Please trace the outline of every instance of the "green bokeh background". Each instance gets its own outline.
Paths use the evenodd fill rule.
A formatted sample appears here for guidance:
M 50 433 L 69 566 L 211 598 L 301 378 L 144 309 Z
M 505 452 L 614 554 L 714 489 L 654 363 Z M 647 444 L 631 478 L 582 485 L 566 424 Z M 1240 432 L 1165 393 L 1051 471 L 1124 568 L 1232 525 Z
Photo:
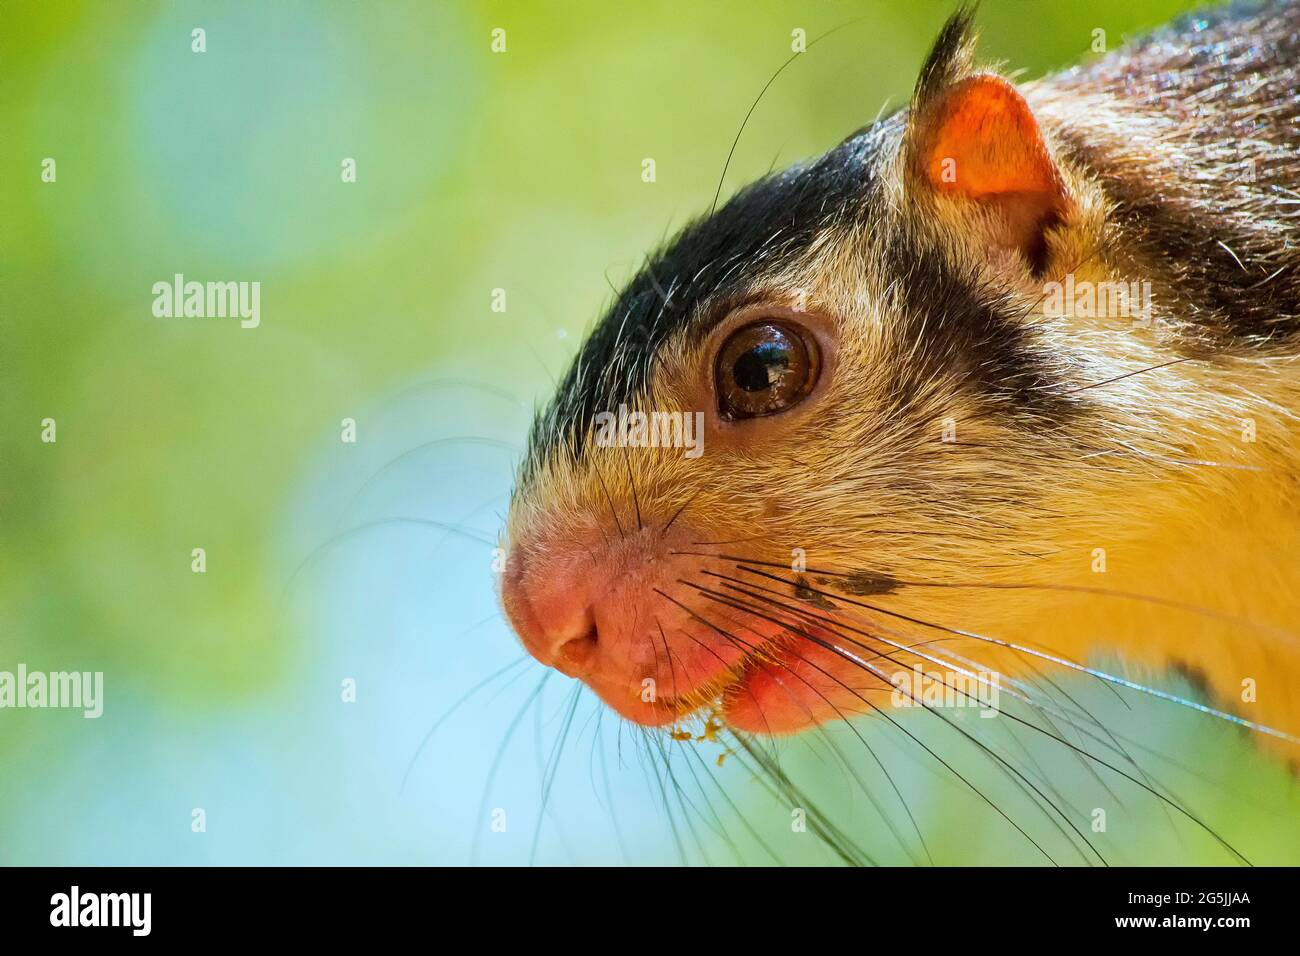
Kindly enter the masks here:
M 905 97 L 948 5 L 871 2 L 85 2 L 9 0 L 0 7 L 0 320 L 0 667 L 105 671 L 106 715 L 96 722 L 68 712 L 0 711 L 0 863 L 571 862 L 733 859 L 714 828 L 667 818 L 645 758 L 583 697 L 571 756 L 559 762 L 549 810 L 540 808 L 539 783 L 570 700 L 568 681 L 550 681 L 513 735 L 509 726 L 540 673 L 521 663 L 420 747 L 436 718 L 479 681 L 520 654 L 495 612 L 489 551 L 527 419 L 610 294 L 654 243 L 711 202 L 732 138 L 757 92 L 789 54 L 792 28 L 814 37 L 849 22 L 784 72 L 752 116 L 729 167 L 723 195 L 771 167 L 820 152 Z M 1229 730 L 1163 707 L 1146 717 L 1155 751 L 1179 754 L 1181 781 L 1214 824 L 1263 859 L 1300 860 L 1295 788 Z M 1185 8 L 1172 0 L 1120 0 L 1075 4 L 1006 0 L 981 7 L 982 55 L 1034 76 L 1083 59 L 1099 27 L 1111 46 Z M 1042 861 L 896 741 L 884 741 L 938 862 Z M 180 272 L 188 278 L 262 282 L 261 327 L 243 330 L 234 319 L 154 319 L 151 286 Z M 1115 862 L 1226 860 L 1220 848 L 1138 795 L 1116 814 L 1129 828 L 1112 846 Z M 785 757 L 888 863 L 909 860 L 816 744 L 789 744 Z M 790 861 L 830 859 L 810 841 L 781 838 L 789 821 L 741 771 L 718 772 L 731 797 Z M 481 836 L 504 792 L 524 820 L 504 835 Z M 766 858 L 743 833 L 731 835 L 742 859 Z M 358 703 L 339 702 L 340 680 L 358 680 Z M 358 443 L 338 441 L 345 417 L 358 420 Z M 207 810 L 208 833 L 191 832 L 192 808 Z M 57 443 L 40 441 L 42 419 L 57 420 Z M 208 572 L 190 572 L 194 547 L 206 549 Z M 507 52 L 489 51 L 494 27 L 506 29 Z M 507 312 L 490 310 L 492 289 L 507 289 Z M 656 159 L 657 182 L 641 182 L 642 158 Z M 193 28 L 206 30 L 206 53 L 191 52 Z M 357 182 L 341 181 L 343 159 L 356 159 Z M 41 182 L 44 159 L 56 160 L 57 182 Z M 1096 781 L 1066 760 L 1084 792 Z

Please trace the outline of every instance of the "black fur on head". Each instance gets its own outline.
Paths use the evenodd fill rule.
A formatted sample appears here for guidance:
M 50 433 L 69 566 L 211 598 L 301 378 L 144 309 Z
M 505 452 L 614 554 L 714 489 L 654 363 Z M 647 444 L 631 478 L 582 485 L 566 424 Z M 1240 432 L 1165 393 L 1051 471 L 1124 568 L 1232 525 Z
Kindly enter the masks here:
M 561 381 L 551 405 L 539 416 L 530 437 L 530 453 L 523 472 L 525 477 L 548 456 L 562 450 L 577 456 L 596 413 L 629 402 L 646 387 L 657 351 L 671 333 L 690 327 L 703 334 L 726 313 L 724 308 L 763 277 L 796 259 L 823 229 L 869 207 L 877 190 L 877 161 L 882 138 L 879 124 L 852 137 L 813 162 L 794 166 L 745 187 L 712 215 L 695 220 L 648 260 L 600 320 Z
M 941 30 L 920 72 L 914 91 L 911 107 L 911 115 L 918 115 L 948 88 L 971 72 L 975 46 L 973 24 L 976 7 L 972 5 L 962 7 L 950 17 Z
M 857 132 L 819 158 L 766 177 L 744 188 L 713 214 L 696 220 L 650 257 L 598 323 L 559 384 L 554 399 L 535 421 L 520 478 L 525 482 L 551 456 L 562 454 L 577 459 L 596 414 L 632 403 L 645 390 L 662 344 L 677 331 L 702 336 L 744 295 L 799 258 L 822 232 L 832 226 L 881 231 L 890 217 L 881 185 L 905 129 L 899 112 Z M 911 363 L 917 376 L 933 374 L 935 364 L 968 369 L 972 383 L 1011 397 L 1029 409 L 1050 397 L 1041 359 L 1028 348 L 1014 318 L 1004 314 L 1002 299 L 981 286 L 976 276 L 954 275 L 938 253 L 904 230 L 892 236 L 880 235 L 884 263 L 899 277 L 904 300 L 901 304 L 917 334 L 939 338 L 928 363 Z M 921 71 L 911 109 L 919 109 L 970 70 L 973 46 L 972 7 L 963 7 L 945 23 Z M 909 393 L 910 371 L 899 369 L 901 394 Z

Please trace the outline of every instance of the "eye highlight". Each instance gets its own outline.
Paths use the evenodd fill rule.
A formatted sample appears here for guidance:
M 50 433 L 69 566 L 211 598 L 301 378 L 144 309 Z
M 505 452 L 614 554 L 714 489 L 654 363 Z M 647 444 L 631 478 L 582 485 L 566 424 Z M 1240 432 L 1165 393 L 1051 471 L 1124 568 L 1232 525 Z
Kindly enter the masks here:
M 820 371 L 820 356 L 814 341 L 791 323 L 763 320 L 745 326 L 732 333 L 719 350 L 715 378 L 717 385 L 719 411 L 723 417 L 732 420 L 765 416 L 784 411 L 797 404 L 813 389 Z

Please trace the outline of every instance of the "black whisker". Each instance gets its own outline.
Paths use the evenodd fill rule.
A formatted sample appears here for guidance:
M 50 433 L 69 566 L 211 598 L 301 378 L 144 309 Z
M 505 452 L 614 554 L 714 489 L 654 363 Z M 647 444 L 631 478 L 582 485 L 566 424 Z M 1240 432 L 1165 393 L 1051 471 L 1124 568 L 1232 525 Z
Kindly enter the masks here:
M 1238 851 L 1228 843 L 1211 827 L 1178 803 L 1119 768 L 1097 756 L 1046 730 L 1011 713 L 1005 713 L 1008 718 L 1052 739 L 1091 760 L 1119 774 L 1170 806 L 1210 835 L 1222 846 L 1248 866 L 1250 862 Z M 841 595 L 830 594 L 830 596 L 842 601 L 910 621 L 921 625 L 946 631 L 977 639 L 986 640 L 1001 646 L 1019 647 L 1019 645 L 1010 645 L 997 639 L 987 638 L 913 618 L 893 612 L 889 612 L 864 603 L 851 600 Z M 893 643 L 879 636 L 822 618 L 835 627 L 843 628 L 863 634 L 868 637 L 887 643 Z M 794 586 L 794 582 L 785 581 L 777 576 L 741 566 L 740 570 L 745 570 Z M 1094 673 L 1093 669 L 1076 666 L 1089 673 Z M 907 652 L 923 657 L 927 656 L 912 650 Z M 1163 695 L 1163 691 L 1155 693 L 1177 700 L 1173 695 Z M 817 590 L 803 585 L 797 585 L 811 591 Z M 801 612 L 813 617 L 821 617 L 808 612 Z M 807 639 L 816 641 L 816 639 L 804 633 Z M 927 658 L 941 664 L 945 662 L 932 658 Z M 969 694 L 954 687 L 953 689 L 970 696 Z M 887 655 L 883 655 L 888 659 L 892 659 Z
M 633 501 L 634 505 L 638 531 L 643 530 L 643 526 L 641 513 L 634 475 L 630 463 L 630 456 L 625 445 L 623 449 L 626 467 Z
M 591 466 L 597 477 L 602 490 L 609 505 L 611 516 L 615 524 L 619 534 L 620 539 L 624 539 L 626 536 L 610 493 L 603 477 L 603 473 L 593 457 Z
M 839 684 L 870 707 L 875 713 L 879 714 L 917 743 L 948 769 L 960 780 L 968 786 L 1012 825 L 1054 865 L 1058 865 L 1054 859 L 1025 831 L 998 806 L 946 761 L 886 713 L 873 702 L 869 700 L 855 689 L 849 686 L 817 665 L 800 656 L 800 659 L 832 680 Z M 670 597 L 668 599 L 672 601 L 694 618 L 721 635 L 729 641 L 740 641 L 740 639 L 724 631 L 683 604 Z M 825 642 L 821 642 L 814 638 L 803 635 L 815 643 L 819 643 L 834 654 L 840 650 Z M 679 582 L 698 589 L 705 592 L 706 597 L 713 597 L 711 593 L 697 585 L 685 581 Z M 794 672 L 789 671 L 797 678 L 807 683 L 806 679 Z M 747 609 L 740 605 L 733 604 L 729 605 L 742 611 Z M 728 603 L 725 599 L 713 598 L 724 604 Z M 952 723 L 941 715 L 937 715 L 947 723 Z M 998 756 L 981 745 L 989 753 L 996 758 Z M 963 734 L 969 737 L 968 733 L 963 730 L 956 728 Z M 935 713 L 932 709 L 926 706 L 928 712 Z M 752 645 L 744 644 L 755 651 Z M 664 594 L 661 590 L 659 593 Z
M 823 668 L 796 653 L 800 660 L 817 670 L 868 705 L 873 712 L 881 716 L 919 745 L 951 772 L 1015 828 L 1054 865 L 1059 865 L 1055 859 L 999 806 L 941 757 L 876 704 Z M 880 670 L 856 657 L 843 649 L 810 634 L 801 628 L 730 602 L 725 596 L 686 581 L 681 582 L 702 592 L 706 598 L 743 610 L 787 628 L 799 636 L 857 665 L 864 667 L 881 679 L 884 685 L 891 686 Z M 1072 828 L 1074 824 L 1030 781 L 1012 765 L 985 744 L 935 709 L 909 693 L 909 697 L 926 712 L 937 717 L 998 762 L 1039 796 Z M 900 663 L 887 654 L 881 654 L 885 659 Z M 1093 851 L 1105 865 L 1105 861 L 1093 847 Z
M 661 530 L 661 537 L 666 536 L 669 530 L 677 519 L 685 510 L 698 496 L 700 492 L 697 491 L 686 499 L 683 502 L 676 510 Z

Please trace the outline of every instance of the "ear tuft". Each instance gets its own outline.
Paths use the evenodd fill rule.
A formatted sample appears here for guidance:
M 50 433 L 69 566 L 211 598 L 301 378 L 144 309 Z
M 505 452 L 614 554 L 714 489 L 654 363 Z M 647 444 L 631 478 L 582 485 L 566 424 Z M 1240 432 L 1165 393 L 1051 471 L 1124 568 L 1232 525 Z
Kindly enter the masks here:
M 912 98 L 911 111 L 912 116 L 924 113 L 928 105 L 944 92 L 971 72 L 975 46 L 975 37 L 973 25 L 975 11 L 973 6 L 962 6 L 950 17 L 941 30 L 921 70 Z

